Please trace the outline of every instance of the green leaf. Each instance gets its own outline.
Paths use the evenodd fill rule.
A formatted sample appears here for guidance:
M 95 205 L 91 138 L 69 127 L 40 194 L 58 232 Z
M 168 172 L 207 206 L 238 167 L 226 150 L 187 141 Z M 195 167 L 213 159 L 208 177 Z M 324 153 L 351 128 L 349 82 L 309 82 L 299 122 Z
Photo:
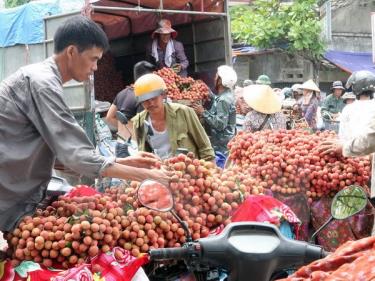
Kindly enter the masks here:
M 311 60 L 321 57 L 324 51 L 324 45 L 322 39 L 320 38 L 321 28 L 319 16 L 316 12 L 317 0 L 296 0 L 290 5 L 280 5 L 280 0 L 255 0 L 253 4 L 248 6 L 232 7 L 230 11 L 231 19 L 231 26 L 235 42 L 245 42 L 259 48 L 264 48 L 279 47 L 280 44 L 288 46 L 288 50 L 291 54 L 301 52 Z

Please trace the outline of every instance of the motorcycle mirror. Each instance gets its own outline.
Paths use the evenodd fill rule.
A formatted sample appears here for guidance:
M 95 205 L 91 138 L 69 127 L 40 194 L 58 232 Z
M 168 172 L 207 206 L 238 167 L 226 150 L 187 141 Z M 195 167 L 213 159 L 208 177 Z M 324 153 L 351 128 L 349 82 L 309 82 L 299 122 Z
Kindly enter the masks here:
M 137 196 L 140 203 L 147 208 L 158 211 L 162 212 L 166 212 L 171 211 L 174 205 L 173 196 L 169 188 L 162 184 L 156 181 L 150 180 L 144 180 L 140 185 L 138 189 Z
M 310 242 L 313 243 L 317 234 L 319 233 L 328 225 L 335 219 L 338 220 L 343 220 L 348 218 L 358 213 L 364 209 L 367 203 L 367 196 L 363 189 L 359 186 L 352 185 L 338 192 L 335 196 L 332 201 L 331 208 L 331 215 L 329 219 L 321 226 L 313 234 L 310 239 Z
M 337 193 L 333 199 L 331 206 L 331 214 L 333 218 L 339 220 L 343 220 L 348 218 L 358 213 L 363 210 L 366 206 L 367 202 L 367 196 L 363 189 L 359 186 L 352 185 L 344 189 Z
M 117 121 L 118 119 L 122 124 L 126 125 L 128 123 L 128 119 L 125 114 L 120 111 L 117 111 L 116 114 Z
M 169 188 L 162 184 L 156 181 L 152 180 L 144 180 L 140 185 L 137 192 L 137 196 L 140 203 L 145 207 L 156 211 L 165 212 L 170 212 L 177 220 L 183 228 L 186 234 L 186 241 L 191 243 L 192 239 L 191 234 L 187 225 L 176 213 L 173 209 L 174 205 L 173 197 L 172 193 Z

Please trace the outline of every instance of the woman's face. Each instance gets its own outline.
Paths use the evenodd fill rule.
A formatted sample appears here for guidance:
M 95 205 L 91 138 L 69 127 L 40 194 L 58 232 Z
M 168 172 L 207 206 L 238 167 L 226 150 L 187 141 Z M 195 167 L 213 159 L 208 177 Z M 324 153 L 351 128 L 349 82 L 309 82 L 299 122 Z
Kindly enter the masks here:
M 170 33 L 168 34 L 159 34 L 159 41 L 162 43 L 167 44 L 171 38 L 171 34 Z
M 307 96 L 313 92 L 313 91 L 305 89 L 303 89 L 303 96 Z

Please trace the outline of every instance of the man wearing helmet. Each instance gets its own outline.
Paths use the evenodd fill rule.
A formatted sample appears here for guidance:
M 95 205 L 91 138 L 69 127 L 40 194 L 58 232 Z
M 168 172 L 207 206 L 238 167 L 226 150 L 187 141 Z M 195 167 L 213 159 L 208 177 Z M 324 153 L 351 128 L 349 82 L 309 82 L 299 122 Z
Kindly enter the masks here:
M 206 127 L 206 130 L 209 136 L 214 149 L 216 151 L 226 154 L 227 152 L 227 143 L 234 137 L 236 130 L 236 118 L 235 99 L 232 90 L 237 81 L 237 75 L 233 68 L 227 65 L 223 65 L 218 67 L 217 73 L 215 79 L 216 96 L 215 96 L 212 104 L 210 110 L 205 110 L 201 105 L 195 104 L 194 109 L 202 118 Z
M 365 77 L 368 75 L 374 75 L 366 71 L 362 72 L 363 73 L 358 72 L 354 74 L 348 79 L 347 86 L 348 87 L 356 88 L 352 94 L 355 99 L 353 103 L 345 106 L 340 117 L 339 139 L 343 142 L 349 141 L 356 136 L 361 134 L 361 132 L 367 129 L 367 123 L 371 121 L 371 116 L 375 116 L 375 104 L 373 100 L 373 90 L 369 89 L 364 83 L 368 83 L 364 81 L 359 82 L 359 77 Z M 352 81 L 356 82 L 357 79 L 358 81 L 354 86 Z M 344 102 L 345 102 L 344 98 L 345 94 L 343 97 Z M 371 87 L 371 81 L 370 84 Z
M 210 141 L 193 109 L 183 105 L 175 103 L 165 103 L 164 101 L 166 90 L 166 85 L 162 78 L 155 74 L 146 74 L 137 79 L 134 85 L 134 91 L 137 101 L 142 104 L 145 110 L 138 114 L 132 119 L 134 126 L 134 130 L 139 150 L 144 151 L 153 152 L 163 159 L 176 154 L 178 150 L 182 148 L 194 153 L 199 159 L 210 160 L 214 159 L 214 152 L 211 146 Z
M 318 150 L 326 154 L 331 153 L 336 153 L 345 157 L 354 156 L 361 156 L 368 155 L 375 152 L 375 104 L 368 99 L 372 99 L 375 88 L 375 74 L 368 71 L 359 71 L 353 73 L 348 79 L 346 87 L 348 88 L 352 87 L 352 91 L 357 96 L 357 101 L 351 105 L 349 114 L 356 114 L 352 123 L 352 134 L 344 139 L 323 142 Z M 373 169 L 372 174 L 372 178 L 374 178 L 375 174 Z M 365 100 L 367 99 L 366 104 L 361 102 Z

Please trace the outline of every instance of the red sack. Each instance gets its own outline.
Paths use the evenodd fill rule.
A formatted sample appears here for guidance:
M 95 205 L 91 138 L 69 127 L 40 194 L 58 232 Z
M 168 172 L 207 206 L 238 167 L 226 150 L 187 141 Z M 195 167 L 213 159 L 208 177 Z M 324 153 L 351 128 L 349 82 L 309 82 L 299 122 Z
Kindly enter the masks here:
M 65 271 L 61 272 L 57 275 L 56 276 L 51 278 L 50 280 L 53 281 L 93 281 L 93 275 L 89 267 L 91 266 L 88 264 L 84 264 L 71 268 Z
M 13 267 L 12 266 L 10 261 L 6 260 L 0 262 L 0 281 L 13 281 L 15 277 L 16 274 Z
M 287 278 L 278 281 L 341 281 L 370 280 L 375 280 L 375 273 L 374 269 L 375 265 L 375 237 L 369 237 L 356 241 L 350 241 L 339 247 L 336 251 L 325 258 L 315 261 L 308 265 L 302 267 L 296 272 Z
M 299 227 L 301 223 L 298 218 L 290 208 L 276 199 L 270 196 L 264 195 L 250 195 L 239 207 L 233 214 L 231 218 L 231 222 L 251 221 L 258 222 L 269 222 L 275 225 L 279 226 L 283 220 L 288 221 L 294 228 L 294 233 L 298 238 Z M 223 224 L 209 234 L 214 235 L 218 235 L 224 228 Z
M 70 198 L 77 197 L 92 196 L 100 193 L 98 192 L 93 188 L 89 186 L 85 185 L 77 185 L 68 193 L 64 196 Z
M 301 240 L 308 241 L 309 237 L 310 212 L 310 208 L 307 199 L 306 195 L 301 193 L 297 194 L 289 195 L 286 196 L 276 192 L 273 196 L 274 197 L 289 207 L 296 215 L 302 224 L 300 225 L 298 238 L 296 239 Z
M 101 277 L 104 277 L 106 281 L 131 281 L 131 280 L 141 266 L 145 264 L 149 261 L 148 255 L 144 255 L 140 258 L 136 258 L 132 256 L 130 252 L 120 247 L 116 247 L 110 252 L 102 253 L 92 259 L 91 262 L 93 272 L 97 272 L 99 268 Z
M 62 271 L 53 271 L 46 269 L 40 269 L 42 270 L 37 270 L 29 272 L 28 279 L 28 281 L 48 281 L 55 280 L 52 278 L 56 276 Z

